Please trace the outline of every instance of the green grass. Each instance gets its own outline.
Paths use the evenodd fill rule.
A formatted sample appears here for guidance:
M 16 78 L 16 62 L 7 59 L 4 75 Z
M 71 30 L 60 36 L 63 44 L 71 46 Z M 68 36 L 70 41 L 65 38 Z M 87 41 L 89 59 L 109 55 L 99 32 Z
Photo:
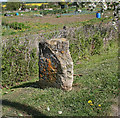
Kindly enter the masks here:
M 117 54 L 117 44 L 115 44 L 106 54 L 105 52 L 100 55 L 96 55 L 92 56 L 88 59 L 84 59 L 80 60 L 80 64 L 75 64 L 74 67 L 74 73 L 77 74 L 82 74 L 82 76 L 74 76 L 73 90 L 69 92 L 66 92 L 60 89 L 53 88 L 49 88 L 41 89 L 39 87 L 36 83 L 37 78 L 35 78 L 28 82 L 24 82 L 17 86 L 12 87 L 9 89 L 3 89 L 3 115 L 14 116 L 24 116 L 29 115 L 36 116 L 34 115 L 57 116 L 109 116 L 110 114 L 110 109 L 113 102 L 112 100 L 118 96 L 118 86 L 117 71 L 118 67 Z M 90 105 L 87 101 L 91 100 L 93 104 L 94 105 Z M 62 111 L 62 114 L 58 114 L 58 111 Z M 50 111 L 47 111 L 47 110 L 48 105 L 50 109 Z M 100 103 L 101 107 L 98 106 Z

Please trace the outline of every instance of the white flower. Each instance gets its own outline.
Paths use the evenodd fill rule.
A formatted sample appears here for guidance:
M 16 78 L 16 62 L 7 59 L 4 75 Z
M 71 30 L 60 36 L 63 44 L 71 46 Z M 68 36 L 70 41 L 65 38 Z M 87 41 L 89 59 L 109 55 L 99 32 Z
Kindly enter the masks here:
M 58 114 L 62 114 L 62 111 L 58 111 Z

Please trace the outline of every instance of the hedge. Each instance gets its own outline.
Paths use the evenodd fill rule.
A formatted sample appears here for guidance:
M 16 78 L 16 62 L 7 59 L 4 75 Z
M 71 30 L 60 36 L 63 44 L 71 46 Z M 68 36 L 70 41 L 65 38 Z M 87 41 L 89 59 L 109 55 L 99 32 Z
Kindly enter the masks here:
M 59 38 L 63 36 L 60 31 L 62 31 L 61 30 L 57 32 L 55 30 L 54 34 L 53 32 L 44 34 L 41 36 L 36 35 L 36 37 L 31 35 L 28 37 L 22 37 L 24 38 L 17 37 L 10 39 L 6 39 L 5 42 L 3 40 L 2 51 L 2 85 L 5 86 L 11 86 L 19 82 L 24 81 L 31 77 L 32 76 L 37 76 L 39 75 L 38 68 L 38 45 L 39 41 L 43 39 L 43 40 L 47 38 L 47 37 L 51 38 L 55 38 L 59 37 Z M 83 58 L 87 56 L 91 56 L 97 54 L 101 54 L 103 50 L 104 51 L 107 51 L 112 44 L 117 38 L 117 31 L 110 25 L 108 25 L 103 27 L 98 26 L 94 26 L 91 24 L 85 24 L 85 25 L 78 27 L 70 27 L 67 29 L 66 38 L 70 40 L 70 49 L 71 55 L 75 64 L 79 57 Z

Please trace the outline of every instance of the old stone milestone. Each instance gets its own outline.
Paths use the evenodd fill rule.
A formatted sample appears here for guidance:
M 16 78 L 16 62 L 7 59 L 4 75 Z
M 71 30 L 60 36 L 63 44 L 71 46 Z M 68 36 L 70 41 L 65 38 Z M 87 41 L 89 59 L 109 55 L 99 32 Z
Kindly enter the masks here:
M 39 43 L 39 82 L 40 86 L 50 86 L 58 88 L 61 88 L 65 90 L 70 90 L 72 89 L 73 77 L 73 63 L 69 50 L 69 41 L 66 40 L 68 39 L 62 38 L 60 39 L 53 39 L 45 41 Z

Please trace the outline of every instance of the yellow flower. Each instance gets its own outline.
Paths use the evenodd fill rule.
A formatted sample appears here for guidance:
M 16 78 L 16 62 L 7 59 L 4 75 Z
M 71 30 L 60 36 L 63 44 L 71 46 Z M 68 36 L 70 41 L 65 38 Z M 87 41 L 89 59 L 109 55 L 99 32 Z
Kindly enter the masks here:
M 94 104 L 89 104 L 92 106 Z
M 100 103 L 98 106 L 101 107 Z
M 89 99 L 88 103 L 92 103 L 91 99 L 90 101 Z

